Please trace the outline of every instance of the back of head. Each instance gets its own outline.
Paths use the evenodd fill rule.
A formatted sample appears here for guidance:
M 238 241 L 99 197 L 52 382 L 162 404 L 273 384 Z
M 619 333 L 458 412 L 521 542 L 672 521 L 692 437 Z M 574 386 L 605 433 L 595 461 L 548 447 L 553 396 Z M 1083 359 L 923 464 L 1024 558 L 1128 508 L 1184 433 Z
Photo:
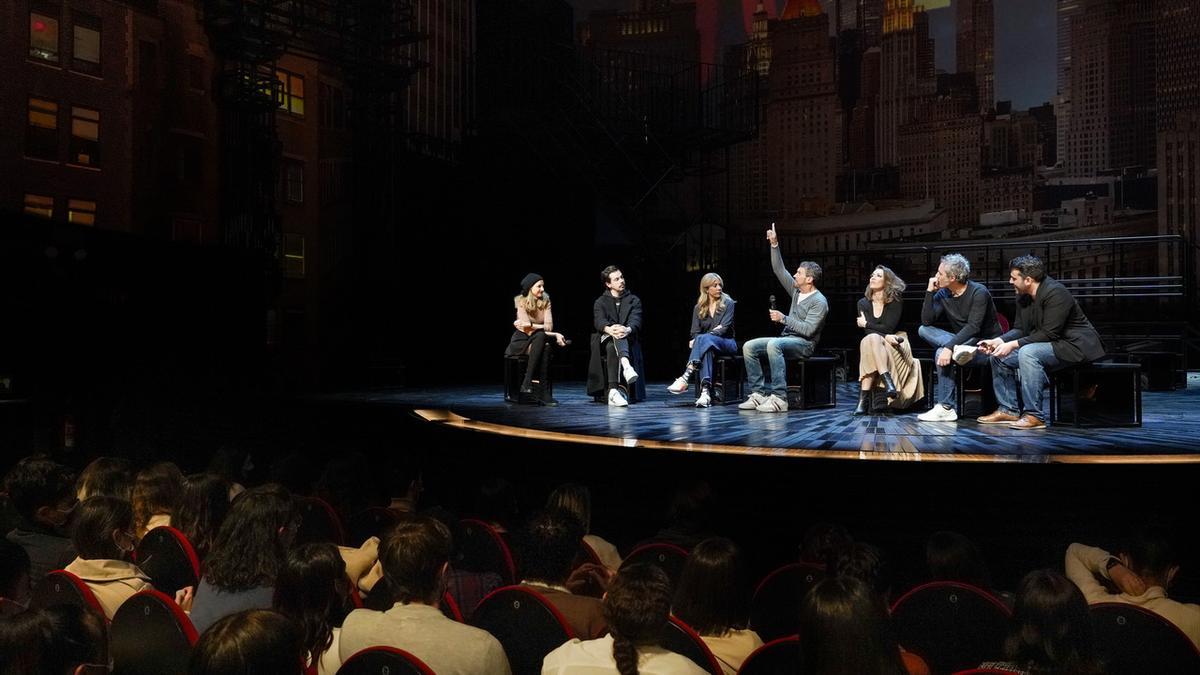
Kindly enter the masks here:
M 307 653 L 320 656 L 332 644 L 332 626 L 340 624 L 345 614 L 346 599 L 349 589 L 345 563 L 334 543 L 309 543 L 292 548 L 275 581 L 273 605 L 276 610 L 295 621 L 303 631 L 303 642 Z
M 1045 263 L 1039 258 L 1032 255 L 1024 255 L 1013 258 L 1010 262 L 1010 269 L 1017 270 L 1021 276 L 1032 279 L 1040 283 L 1046 276 Z
M 98 495 L 110 496 L 128 500 L 132 499 L 133 476 L 129 461 L 125 458 L 111 457 L 98 457 L 86 466 L 76 483 L 77 496 L 81 500 Z
M 613 653 L 620 675 L 631 675 L 637 673 L 637 647 L 657 644 L 663 631 L 670 612 L 671 591 L 668 577 L 659 567 L 647 564 L 635 564 L 621 569 L 609 585 L 603 601 L 603 613 L 614 640 Z
M 822 565 L 828 565 L 831 557 L 844 546 L 852 542 L 852 538 L 846 528 L 840 525 L 832 523 L 815 523 L 804 532 L 799 557 L 800 561 L 810 563 Z
M 939 531 L 930 536 L 926 548 L 926 559 L 931 581 L 953 581 L 972 585 L 986 590 L 991 588 L 990 575 L 982 554 L 974 542 L 959 533 L 947 531 Z
M 749 614 L 749 595 L 746 572 L 740 549 L 730 539 L 715 537 L 703 541 L 696 545 L 688 556 L 674 595 L 673 613 L 699 633 L 706 636 L 723 636 L 728 630 L 745 628 Z
M 79 503 L 75 510 L 72 531 L 72 541 L 78 556 L 86 560 L 101 559 L 115 560 L 124 559 L 134 546 L 133 513 L 131 504 L 127 501 L 114 497 L 98 495 L 90 497 Z
M 802 664 L 801 672 L 813 675 L 857 675 L 863 673 L 875 673 L 881 675 L 903 675 L 905 671 L 897 644 L 891 632 L 887 610 L 882 600 L 864 582 L 848 577 L 827 578 L 821 581 L 806 595 L 801 607 L 800 624 Z
M 299 523 L 299 516 L 292 496 L 282 487 L 271 483 L 242 492 L 232 503 L 229 512 L 219 530 L 205 564 L 205 579 L 214 586 L 226 591 L 242 591 L 258 586 L 269 586 L 274 582 Z
M 226 479 L 215 473 L 190 474 L 185 481 L 183 494 L 172 522 L 174 526 L 182 532 L 193 546 L 201 559 L 205 558 L 210 550 L 221 525 L 230 510 L 229 484 Z
M 107 629 L 104 619 L 92 611 L 73 605 L 61 605 L 52 607 L 25 611 L 0 622 L 0 675 L 68 675 L 81 665 L 93 665 L 98 672 L 106 672 L 107 657 Z
M 1165 528 L 1150 526 L 1138 532 L 1122 546 L 1122 550 L 1128 557 L 1132 570 L 1147 582 L 1167 588 L 1173 574 L 1172 569 L 1176 568 L 1179 562 L 1177 554 L 1171 540 L 1170 534 Z
M 1010 631 L 1005 643 L 1005 653 L 1009 660 L 1035 672 L 1046 672 L 1080 674 L 1101 672 L 1096 652 L 1093 628 L 1086 600 L 1076 585 L 1058 572 L 1046 569 L 1029 572 L 1019 583 Z
M 704 479 L 689 479 L 676 486 L 672 494 L 666 513 L 666 526 L 678 531 L 691 532 L 698 532 L 706 529 L 712 517 L 714 509 L 714 499 L 710 484 Z
M 5 477 L 5 489 L 16 512 L 27 521 L 38 522 L 37 513 L 44 507 L 53 510 L 56 506 L 67 504 L 73 500 L 75 477 L 69 468 L 42 456 L 32 456 L 20 460 Z
M 840 576 L 854 578 L 864 583 L 875 593 L 886 600 L 890 590 L 887 563 L 882 551 L 873 545 L 863 542 L 853 542 L 839 549 L 831 558 L 831 565 L 828 571 L 829 576 Z
M 443 591 L 441 587 L 443 569 L 447 565 L 452 548 L 452 541 L 449 529 L 442 523 L 426 516 L 419 516 L 411 520 L 399 523 L 379 548 L 379 558 L 391 592 L 396 601 L 406 604 L 413 602 L 435 604 Z
M 22 606 L 27 605 L 31 594 L 31 563 L 28 553 L 23 547 L 0 536 L 0 600 L 4 601 L 0 606 L 0 616 L 7 616 L 20 610 Z
M 484 479 L 480 482 L 478 491 L 475 496 L 474 513 L 477 517 L 487 522 L 498 524 L 503 527 L 508 528 L 517 522 L 518 512 L 516 488 L 508 479 L 498 476 L 492 476 Z
M 573 513 L 563 509 L 548 509 L 535 513 L 522 528 L 517 546 L 521 557 L 521 569 L 525 579 L 560 584 L 566 581 L 571 572 L 573 563 L 581 547 L 582 538 L 585 532 L 583 526 Z
M 559 508 L 572 512 L 582 524 L 586 533 L 590 533 L 591 517 L 592 512 L 590 491 L 588 487 L 583 485 L 568 483 L 559 486 L 552 491 L 547 500 L 546 509 Z
M 206 630 L 194 647 L 189 663 L 188 675 L 298 675 L 304 672 L 304 651 L 299 630 L 293 622 L 282 614 L 268 610 L 249 610 L 222 618 Z
M 172 462 L 160 462 L 139 472 L 136 477 L 133 490 L 133 503 L 135 522 L 139 531 L 144 529 L 149 519 L 154 515 L 175 513 L 184 487 L 184 478 L 178 467 Z

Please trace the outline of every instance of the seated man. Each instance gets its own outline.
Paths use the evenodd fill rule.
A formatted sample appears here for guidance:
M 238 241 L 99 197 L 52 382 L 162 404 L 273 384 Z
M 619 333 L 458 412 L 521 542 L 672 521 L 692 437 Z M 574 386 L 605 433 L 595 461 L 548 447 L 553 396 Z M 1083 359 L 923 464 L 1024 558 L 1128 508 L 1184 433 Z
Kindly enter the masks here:
M 819 340 L 828 310 L 826 297 L 815 287 L 822 270 L 816 262 L 801 262 L 794 275 L 789 273 L 783 263 L 774 222 L 766 234 L 770 244 L 772 270 L 789 295 L 789 312 L 785 314 L 773 308 L 769 310 L 770 320 L 784 325 L 779 338 L 756 338 L 745 343 L 742 350 L 751 395 L 738 408 L 745 410 L 755 409 L 761 412 L 785 412 L 788 407 L 785 357 L 807 358 L 812 355 Z M 770 385 L 765 384 L 760 359 L 763 354 L 767 356 L 770 369 Z
M 568 511 L 561 509 L 551 509 L 534 514 L 524 527 L 518 540 L 523 578 L 520 584 L 542 594 L 563 616 L 580 639 L 590 639 L 601 636 L 607 629 L 600 598 L 573 594 L 572 566 L 581 549 L 585 532 L 582 524 Z M 580 569 L 580 577 L 586 582 L 588 574 L 599 574 L 606 586 L 608 574 L 602 566 L 590 564 Z
M 626 283 L 621 270 L 611 264 L 600 273 L 607 290 L 594 302 L 593 311 L 595 332 L 592 336 L 587 385 L 588 394 L 594 396 L 607 393 L 607 401 L 610 406 L 623 407 L 630 403 L 618 388 L 622 375 L 629 389 L 630 398 L 634 401 L 643 400 L 645 396 L 644 382 L 640 382 L 638 369 L 642 369 L 640 339 L 642 323 L 642 306 L 639 298 L 626 290 Z M 607 368 L 602 367 L 602 362 L 606 362 Z
M 1046 414 L 1043 409 L 1044 392 L 1048 385 L 1048 372 L 1058 368 L 1090 362 L 1106 354 L 1101 338 L 1069 291 L 1060 283 L 1045 274 L 1045 264 L 1034 255 L 1015 257 L 1010 264 L 1010 283 L 1017 292 L 1014 327 L 1000 337 L 979 341 L 979 349 L 990 356 L 994 388 L 999 407 L 994 413 L 977 418 L 982 424 L 1004 424 L 1019 430 L 1046 428 Z M 1017 369 L 1020 373 L 1020 403 L 1017 398 Z
M 6 534 L 7 539 L 25 549 L 31 562 L 30 574 L 35 588 L 48 572 L 62 568 L 77 556 L 71 541 L 66 535 L 67 524 L 76 500 L 75 477 L 67 467 L 42 456 L 33 456 L 20 460 L 5 477 L 5 486 L 11 503 L 20 519 L 16 528 Z
M 439 608 L 451 547 L 451 533 L 441 522 L 422 516 L 399 524 L 380 546 L 380 563 L 396 603 L 386 611 L 356 609 L 346 617 L 340 634 L 339 654 L 343 663 L 361 649 L 376 646 L 391 646 L 410 652 L 440 675 L 505 675 L 511 672 L 505 653 L 499 642 L 485 631 L 456 622 L 444 616 Z
M 970 262 L 961 254 L 948 254 L 941 258 L 935 277 L 930 279 L 922 308 L 920 327 L 918 333 L 923 340 L 935 349 L 934 363 L 937 370 L 936 403 L 930 410 L 917 417 L 922 422 L 950 422 L 958 419 L 956 408 L 956 365 L 952 359 L 957 347 L 974 346 L 980 339 L 991 338 L 1002 333 L 995 306 L 989 291 L 983 284 L 969 279 Z M 988 357 L 974 349 L 959 355 L 962 365 L 985 365 Z M 932 325 L 944 320 L 954 333 Z
M 1089 604 L 1115 602 L 1137 605 L 1162 617 L 1180 629 L 1200 649 L 1200 605 L 1181 602 L 1168 598 L 1167 590 L 1179 570 L 1178 559 L 1168 537 L 1150 528 L 1125 545 L 1117 557 L 1101 549 L 1073 542 L 1067 549 L 1065 559 L 1065 575 L 1078 586 Z M 1097 576 L 1109 580 L 1120 593 L 1111 593 L 1098 581 Z

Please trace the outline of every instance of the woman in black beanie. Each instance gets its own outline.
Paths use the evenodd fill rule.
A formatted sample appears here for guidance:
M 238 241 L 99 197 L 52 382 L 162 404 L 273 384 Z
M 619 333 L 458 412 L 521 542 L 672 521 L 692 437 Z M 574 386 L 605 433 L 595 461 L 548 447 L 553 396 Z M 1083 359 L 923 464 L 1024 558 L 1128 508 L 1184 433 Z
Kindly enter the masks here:
M 566 346 L 567 341 L 561 333 L 553 332 L 553 320 L 549 295 L 545 290 L 545 283 L 541 275 L 530 273 L 525 276 L 521 283 L 521 294 L 514 298 L 516 319 L 513 323 L 515 330 L 505 353 L 510 356 L 528 354 L 528 363 L 520 390 L 522 394 L 534 394 L 541 405 L 553 406 L 557 404 L 544 384 L 547 380 L 551 339 L 560 347 Z

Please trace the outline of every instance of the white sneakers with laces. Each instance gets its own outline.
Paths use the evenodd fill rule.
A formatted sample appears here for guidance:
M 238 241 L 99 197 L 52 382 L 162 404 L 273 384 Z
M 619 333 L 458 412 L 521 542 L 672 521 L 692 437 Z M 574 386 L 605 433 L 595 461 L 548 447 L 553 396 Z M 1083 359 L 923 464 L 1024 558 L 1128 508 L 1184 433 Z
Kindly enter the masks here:
M 941 404 L 935 404 L 930 410 L 917 416 L 917 420 L 925 422 L 952 422 L 957 420 L 958 416 L 956 412 L 953 408 L 947 408 Z
M 609 391 L 607 405 L 615 407 L 624 407 L 628 406 L 628 402 L 620 390 L 614 388 Z

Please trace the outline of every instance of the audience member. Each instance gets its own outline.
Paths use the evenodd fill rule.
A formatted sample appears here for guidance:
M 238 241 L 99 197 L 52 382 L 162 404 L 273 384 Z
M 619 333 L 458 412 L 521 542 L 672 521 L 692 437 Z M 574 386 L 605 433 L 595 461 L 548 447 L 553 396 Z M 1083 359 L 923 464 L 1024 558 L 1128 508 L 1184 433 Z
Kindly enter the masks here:
M 808 527 L 803 535 L 798 558 L 799 562 L 826 567 L 833 555 L 843 547 L 854 541 L 847 529 L 843 526 L 838 524 L 819 522 Z
M 616 673 L 620 675 L 704 675 L 706 671 L 687 658 L 659 646 L 670 613 L 671 589 L 667 575 L 658 567 L 647 564 L 632 564 L 621 569 L 611 583 L 604 599 L 604 612 L 610 631 L 606 637 L 585 641 L 573 639 L 549 653 L 544 659 L 542 675 L 569 675 L 573 673 Z
M 30 573 L 31 566 L 28 554 L 21 546 L 6 539 L 0 539 L 0 618 L 6 617 L 22 612 L 28 607 L 32 589 Z
M 617 548 L 605 539 L 591 532 L 592 514 L 591 492 L 587 486 L 570 483 L 558 486 L 550 495 L 546 503 L 547 508 L 562 508 L 574 514 L 584 526 L 585 534 L 583 539 L 596 554 L 602 564 L 614 572 L 620 567 L 622 560 Z
M 888 565 L 881 549 L 867 542 L 852 542 L 838 549 L 829 559 L 828 576 L 835 577 L 840 576 L 854 578 L 864 583 L 883 600 L 885 606 L 890 605 L 891 587 Z
M 421 516 L 409 521 L 400 523 L 380 547 L 380 561 L 395 604 L 386 611 L 361 609 L 351 612 L 344 621 L 339 642 L 339 653 L 343 662 L 360 650 L 375 646 L 392 646 L 412 653 L 439 675 L 502 675 L 510 673 L 507 657 L 499 642 L 491 635 L 481 630 L 449 619 L 438 609 L 452 546 L 450 532 L 443 524 L 432 518 Z
M 91 496 L 101 495 L 119 498 L 128 501 L 132 499 L 133 478 L 131 466 L 127 459 L 116 457 L 98 457 L 88 464 L 78 478 L 76 483 L 77 499 L 81 501 Z
M 256 468 L 249 450 L 233 445 L 223 445 L 215 451 L 206 470 L 207 473 L 212 473 L 222 476 L 229 484 L 231 501 L 246 490 L 245 485 L 251 484 L 250 475 Z
M 1005 647 L 1006 662 L 986 662 L 979 667 L 1023 673 L 1039 673 L 1069 675 L 1099 674 L 1104 671 L 1097 653 L 1093 628 L 1085 599 L 1077 586 L 1056 571 L 1046 569 L 1030 572 L 1021 581 L 1017 590 L 1014 610 Z
M 508 479 L 498 476 L 484 478 L 480 483 L 475 498 L 473 516 L 487 523 L 505 538 L 515 523 L 519 522 L 519 513 L 515 487 Z
M 331 543 L 309 543 L 292 548 L 276 580 L 273 604 L 275 610 L 295 621 L 303 631 L 303 642 L 307 665 L 316 665 L 318 675 L 334 675 L 341 666 L 339 650 L 340 625 L 345 617 L 349 599 L 350 580 L 346 574 L 346 566 L 335 545 Z
M 185 480 L 183 494 L 172 519 L 176 528 L 182 532 L 192 546 L 201 562 L 207 557 L 222 523 L 230 509 L 230 486 L 227 480 L 217 474 L 211 473 L 190 474 Z
M 172 462 L 161 462 L 138 472 L 134 483 L 132 500 L 134 516 L 136 537 L 139 542 L 148 530 L 161 526 L 170 526 L 184 489 L 184 478 L 178 467 Z
M 49 608 L 29 610 L 0 621 L 0 675 L 103 675 L 109 672 L 107 648 L 107 627 L 102 617 L 91 611 L 75 605 L 58 605 Z
M 64 569 L 79 577 L 93 593 L 103 609 L 106 618 L 111 620 L 117 610 L 129 597 L 151 586 L 151 580 L 136 565 L 129 561 L 129 555 L 134 549 L 133 518 L 132 507 L 128 501 L 109 496 L 93 496 L 79 503 L 75 511 L 72 540 L 78 557 Z
M 988 566 L 980 549 L 972 540 L 961 534 L 950 531 L 939 531 L 931 535 L 926 544 L 926 562 L 931 581 L 952 581 L 971 585 L 992 593 L 992 583 Z
M 545 597 L 566 619 L 575 635 L 587 639 L 599 636 L 606 630 L 602 603 L 598 598 L 574 594 L 571 588 L 572 566 L 579 552 L 584 528 L 571 512 L 561 509 L 551 509 L 535 513 L 522 529 L 518 540 L 523 578 L 521 585 L 531 588 Z M 604 577 L 604 585 L 607 585 L 607 570 L 601 568 L 600 572 Z
M 242 610 L 268 608 L 272 605 L 274 584 L 299 524 L 298 510 L 290 494 L 280 486 L 268 484 L 245 491 L 236 498 L 215 539 L 205 564 L 203 578 L 196 589 L 191 618 L 198 632 L 202 632 L 219 619 Z
M 303 646 L 299 629 L 292 620 L 274 611 L 259 609 L 252 609 L 227 616 L 214 623 L 211 628 L 203 633 L 193 649 L 189 663 L 188 675 L 300 675 L 305 672 Z
M 1066 576 L 1078 586 L 1088 603 L 1117 602 L 1137 605 L 1157 614 L 1178 627 L 1200 649 L 1200 605 L 1180 602 L 1168 597 L 1167 591 L 1179 570 L 1178 557 L 1168 536 L 1156 528 L 1147 528 L 1122 546 L 1118 556 L 1114 556 L 1102 549 L 1074 543 L 1067 548 L 1065 559 Z M 1109 580 L 1119 592 L 1111 593 L 1097 581 L 1096 576 Z
M 904 675 L 908 672 L 890 627 L 888 613 L 881 599 L 863 582 L 851 577 L 828 577 L 817 583 L 802 601 L 800 618 L 801 652 L 801 672 L 807 675 L 861 675 L 868 672 L 877 675 Z
M 20 460 L 5 477 L 5 487 L 11 503 L 19 518 L 19 525 L 7 534 L 7 539 L 23 547 L 31 560 L 31 574 L 34 585 L 38 584 L 49 571 L 61 568 L 76 556 L 68 537 L 68 524 L 75 502 L 74 475 L 67 467 L 42 456 L 33 456 Z
M 483 598 L 504 584 L 500 576 L 494 572 L 479 572 L 457 568 L 452 564 L 445 576 L 446 591 L 451 596 L 465 620 L 469 620 L 475 608 Z M 452 547 L 451 560 L 458 560 L 459 544 L 463 539 L 462 523 L 454 514 L 443 508 L 435 507 L 425 511 L 424 515 L 437 520 L 445 526 L 451 534 Z M 371 594 L 367 599 L 365 605 L 371 609 L 385 610 L 391 608 L 396 600 L 387 590 L 388 582 L 385 577 L 371 590 Z M 382 566 L 378 562 L 368 579 L 382 574 Z
M 701 542 L 691 551 L 680 577 L 674 596 L 673 613 L 698 633 L 720 663 L 725 675 L 734 675 L 748 655 L 764 643 L 758 634 L 748 628 L 750 591 L 742 553 L 731 540 L 723 538 L 710 538 Z
M 652 537 L 638 544 L 657 542 L 673 544 L 689 550 L 701 541 L 715 535 L 711 528 L 715 509 L 714 505 L 715 501 L 709 481 L 702 479 L 689 479 L 676 486 L 666 509 L 664 526 Z

